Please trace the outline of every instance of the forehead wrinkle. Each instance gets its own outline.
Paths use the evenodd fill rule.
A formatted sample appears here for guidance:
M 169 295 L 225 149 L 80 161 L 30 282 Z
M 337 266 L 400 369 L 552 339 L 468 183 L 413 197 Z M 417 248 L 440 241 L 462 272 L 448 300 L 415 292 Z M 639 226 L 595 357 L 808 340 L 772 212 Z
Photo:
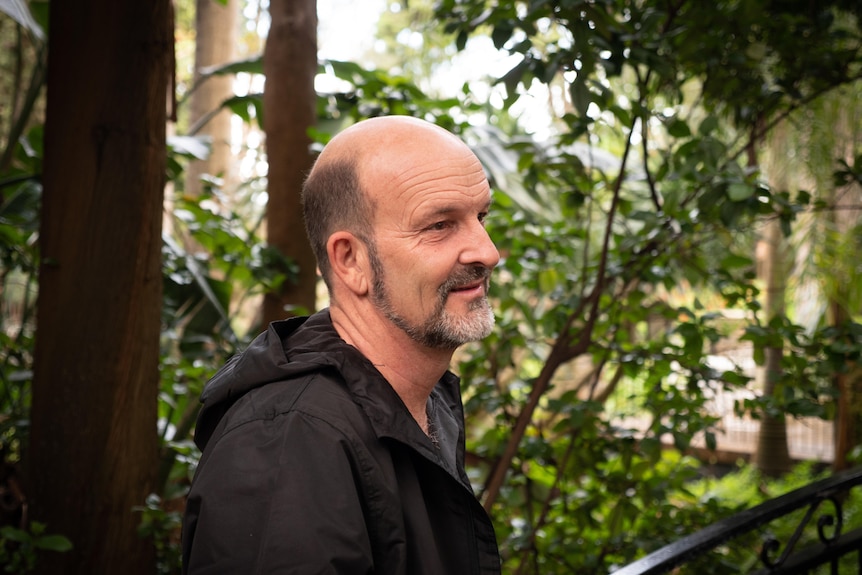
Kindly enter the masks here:
M 487 187 L 487 177 L 476 159 L 470 166 L 465 166 L 460 170 L 454 171 L 451 163 L 441 162 L 435 162 L 430 165 L 410 166 L 398 173 L 394 174 L 391 179 L 393 186 L 397 191 L 394 197 L 399 198 L 406 194 L 412 194 L 431 188 L 438 188 L 440 183 L 444 181 L 444 188 L 453 191 L 460 191 L 469 192 L 473 187 Z
M 448 211 L 470 210 L 480 195 L 484 201 L 490 200 L 490 186 L 481 163 L 467 145 L 448 134 L 442 139 L 436 133 L 430 138 L 417 139 L 414 134 L 412 138 L 390 137 L 378 147 L 365 149 L 365 163 L 360 166 L 361 180 L 367 184 L 366 193 L 379 201 L 378 206 L 388 212 L 386 227 L 406 233 L 417 224 L 417 219 L 427 217 L 435 212 L 442 213 L 439 206 L 449 205 Z
M 467 190 L 450 190 L 434 196 L 423 198 L 416 202 L 402 202 L 400 211 L 401 215 L 398 227 L 408 231 L 417 226 L 422 226 L 439 217 L 459 217 L 465 214 L 471 213 L 475 210 L 479 212 L 488 210 L 491 203 L 490 188 L 487 193 L 481 196 L 478 200 L 481 204 L 474 200 L 474 196 Z M 468 196 L 465 202 L 464 195 Z

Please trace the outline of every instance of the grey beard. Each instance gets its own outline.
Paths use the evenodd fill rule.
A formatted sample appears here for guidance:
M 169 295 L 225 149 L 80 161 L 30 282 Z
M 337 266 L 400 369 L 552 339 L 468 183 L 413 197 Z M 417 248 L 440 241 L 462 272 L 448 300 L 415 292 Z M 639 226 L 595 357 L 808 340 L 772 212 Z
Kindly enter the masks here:
M 493 311 L 486 297 L 480 297 L 470 302 L 468 315 L 464 317 L 455 316 L 446 311 L 445 305 L 452 289 L 474 282 L 480 279 L 487 283 L 491 270 L 483 266 L 466 267 L 451 276 L 438 290 L 438 298 L 433 312 L 422 324 L 412 324 L 395 312 L 386 288 L 382 266 L 373 251 L 369 258 L 375 275 L 373 285 L 372 300 L 385 316 L 415 341 L 429 348 L 453 350 L 467 342 L 479 340 L 490 334 L 495 322 Z

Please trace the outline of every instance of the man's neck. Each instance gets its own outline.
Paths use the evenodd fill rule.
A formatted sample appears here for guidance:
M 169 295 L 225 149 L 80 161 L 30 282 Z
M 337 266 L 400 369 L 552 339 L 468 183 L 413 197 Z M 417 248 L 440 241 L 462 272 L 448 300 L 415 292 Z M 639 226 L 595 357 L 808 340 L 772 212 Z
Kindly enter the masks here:
M 453 351 L 429 348 L 417 342 L 378 313 L 368 313 L 368 310 L 345 309 L 334 304 L 329 310 L 334 328 L 345 341 L 360 351 L 381 373 L 403 401 L 414 418 L 427 435 L 429 428 L 426 409 L 428 397 L 449 366 Z

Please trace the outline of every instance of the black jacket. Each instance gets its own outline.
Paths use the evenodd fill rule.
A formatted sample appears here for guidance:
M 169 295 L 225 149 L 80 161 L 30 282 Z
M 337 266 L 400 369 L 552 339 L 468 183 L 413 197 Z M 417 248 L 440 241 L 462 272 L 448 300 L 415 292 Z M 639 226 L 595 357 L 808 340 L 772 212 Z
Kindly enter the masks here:
M 428 410 L 436 432 L 436 445 L 423 433 L 390 385 L 365 357 L 338 337 L 326 310 L 313 316 L 274 323 L 242 353 L 232 358 L 206 386 L 195 438 L 203 453 L 188 498 L 183 527 L 184 574 L 348 574 L 451 575 L 500 573 L 500 563 L 493 527 L 473 493 L 463 467 L 464 451 L 463 413 L 457 377 L 448 372 L 432 392 Z

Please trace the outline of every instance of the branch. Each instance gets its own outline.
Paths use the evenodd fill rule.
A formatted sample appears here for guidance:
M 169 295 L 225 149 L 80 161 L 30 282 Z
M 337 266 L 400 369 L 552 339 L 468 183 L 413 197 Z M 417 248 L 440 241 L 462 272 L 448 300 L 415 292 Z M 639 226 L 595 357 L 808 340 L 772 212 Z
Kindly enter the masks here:
M 654 180 L 650 171 L 649 164 L 648 136 L 649 122 L 644 119 L 641 122 L 641 130 L 642 156 L 643 168 L 650 195 L 651 200 L 657 212 L 661 211 L 662 204 L 658 194 Z M 639 68 L 635 67 L 635 72 L 638 85 L 641 86 L 642 94 L 647 93 L 647 87 L 651 75 L 652 69 L 648 70 L 645 78 L 641 78 L 641 72 Z M 670 22 L 668 21 L 665 26 L 665 30 Z
M 47 48 L 45 44 L 41 44 L 38 48 L 37 56 L 23 104 L 18 112 L 17 116 L 10 118 L 11 127 L 5 148 L 0 155 L 0 170 L 5 171 L 11 163 L 19 139 L 24 132 L 31 118 L 32 113 L 46 80 L 47 74 Z
M 614 186 L 612 203 L 607 215 L 607 223 L 595 286 L 589 296 L 581 301 L 577 309 L 570 313 L 551 350 L 539 375 L 535 380 L 527 402 L 519 414 L 504 451 L 492 470 L 484 496 L 483 504 L 486 510 L 490 511 L 498 496 L 525 432 L 542 397 L 548 390 L 554 374 L 560 366 L 585 352 L 588 348 L 591 340 L 593 328 L 598 318 L 598 310 L 602 294 L 607 284 L 607 267 L 614 220 L 625 175 L 626 162 L 631 149 L 635 123 L 638 119 L 633 119 L 622 160 L 620 171 Z M 572 329 L 576 319 L 581 318 L 586 304 L 590 305 L 586 323 L 580 331 L 578 339 L 573 343 Z
M 742 147 L 730 156 L 727 163 L 737 160 L 742 154 L 747 152 L 753 143 L 764 138 L 775 126 L 786 119 L 797 110 L 806 106 L 821 96 L 844 85 L 851 84 L 862 79 L 862 70 L 858 74 L 848 77 L 844 81 L 824 87 L 809 94 L 789 106 L 783 111 L 778 113 L 768 121 L 762 122 L 758 121 L 751 131 L 749 138 Z
M 157 482 L 155 486 L 155 490 L 161 498 L 166 495 L 166 489 L 172 468 L 176 460 L 177 452 L 174 448 L 168 445 L 163 438 L 163 444 L 160 454 L 160 461 Z M 198 413 L 201 407 L 201 403 L 193 399 L 188 403 L 176 428 L 174 435 L 174 440 L 177 441 L 190 437 L 196 421 Z
M 563 477 L 568 462 L 574 450 L 575 442 L 579 432 L 576 431 L 571 434 L 569 443 L 565 453 L 558 467 L 554 482 L 552 486 L 548 491 L 548 498 L 544 501 L 540 515 L 532 529 L 529 538 L 529 546 L 521 552 L 521 561 L 514 575 L 520 575 L 523 571 L 527 560 L 527 556 L 530 550 L 535 548 L 536 533 L 542 526 L 546 524 L 548 514 L 551 508 L 552 502 L 559 490 L 559 485 Z

